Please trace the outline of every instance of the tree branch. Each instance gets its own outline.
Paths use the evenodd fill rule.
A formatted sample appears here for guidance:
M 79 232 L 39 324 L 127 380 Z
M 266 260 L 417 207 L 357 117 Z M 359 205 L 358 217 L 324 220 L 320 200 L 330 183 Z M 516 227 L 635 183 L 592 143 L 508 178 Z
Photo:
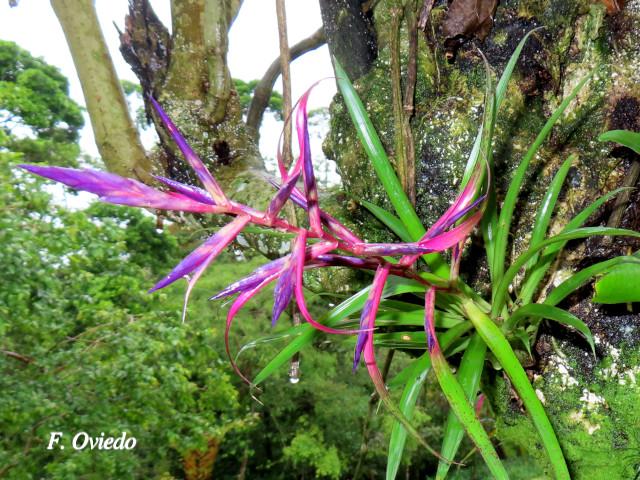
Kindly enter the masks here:
M 16 352 L 5 350 L 0 350 L 0 352 L 9 357 L 27 364 L 34 362 L 34 358 L 30 357 L 20 354 Z
M 259 138 L 259 130 L 265 110 L 266 110 L 273 87 L 282 70 L 279 56 L 271 64 L 254 90 L 253 97 L 248 111 L 246 124 L 251 134 L 257 141 Z M 320 28 L 310 36 L 300 41 L 289 49 L 290 59 L 292 61 L 307 53 L 316 49 L 325 44 L 326 40 L 323 29 Z
M 286 12 L 284 0 L 276 0 L 276 7 L 279 39 L 280 61 L 280 67 L 282 74 L 283 100 L 283 117 L 285 120 L 284 129 L 283 150 L 284 164 L 288 167 L 291 163 L 292 159 L 291 142 L 292 124 L 291 113 L 292 109 L 291 88 L 290 61 L 291 62 L 288 40 L 286 16 Z
M 151 162 L 147 157 L 129 113 L 126 101 L 100 28 L 92 0 L 51 0 L 51 4 L 64 31 L 82 87 L 95 138 L 96 144 L 107 169 L 122 176 L 138 178 L 143 181 L 150 181 Z
M 410 122 L 414 114 L 415 90 L 417 78 L 418 29 L 417 23 L 418 21 L 417 17 L 415 0 L 410 0 L 405 7 L 405 19 L 407 27 L 409 43 L 406 84 L 404 98 L 403 133 L 406 152 L 406 179 L 405 190 L 411 201 L 414 206 L 416 202 L 415 153 L 415 145 Z

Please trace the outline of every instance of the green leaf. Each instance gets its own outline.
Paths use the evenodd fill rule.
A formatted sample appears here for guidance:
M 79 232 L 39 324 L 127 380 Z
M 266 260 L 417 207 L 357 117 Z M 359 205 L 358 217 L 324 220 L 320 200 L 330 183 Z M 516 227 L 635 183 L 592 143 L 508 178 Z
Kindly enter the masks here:
M 533 33 L 544 27 L 539 27 L 527 33 L 522 39 L 512 54 L 502 74 L 495 91 L 495 104 L 494 108 L 496 113 L 498 112 L 505 96 L 507 87 L 512 75 L 522 50 L 528 39 Z M 468 160 L 466 165 L 462 183 L 465 186 L 470 177 L 480 152 L 481 143 L 484 127 L 485 119 L 478 132 Z M 488 102 L 491 95 L 485 92 L 485 112 L 488 111 Z M 491 87 L 491 80 L 489 75 L 487 80 L 487 85 Z
M 500 283 L 495 290 L 495 296 L 492 307 L 492 318 L 496 318 L 504 305 L 509 286 L 522 267 L 538 252 L 546 247 L 555 243 L 564 242 L 574 239 L 587 238 L 593 236 L 628 236 L 640 238 L 640 232 L 625 229 L 602 227 L 588 227 L 574 230 L 554 236 L 544 241 L 522 253 L 513 263 L 504 275 Z
M 400 312 L 394 311 L 385 311 L 381 308 L 376 318 L 376 326 L 383 326 L 388 327 L 399 326 L 424 326 L 424 310 L 420 309 L 409 311 Z M 448 329 L 458 324 L 467 321 L 462 316 L 448 312 L 436 311 L 435 316 L 435 323 L 438 328 Z M 347 328 L 352 328 L 359 325 L 360 319 L 353 319 L 340 324 Z
M 496 107 L 491 70 L 485 58 L 483 56 L 485 71 L 485 89 L 483 115 L 483 119 L 479 129 L 466 165 L 461 184 L 460 191 L 464 190 L 467 184 L 476 168 L 479 161 L 485 160 L 488 165 L 491 165 L 493 128 L 495 123 L 496 113 Z
M 464 306 L 469 319 L 503 368 L 510 379 L 512 384 L 530 415 L 534 425 L 539 433 L 557 480 L 570 480 L 568 469 L 561 449 L 555 433 L 542 405 L 528 379 L 526 373 L 519 362 L 509 343 L 498 326 L 471 301 L 466 299 Z
M 318 333 L 310 324 L 304 324 L 297 327 L 302 332 L 280 351 L 254 378 L 254 384 L 257 385 L 262 382 L 276 371 L 294 355 L 306 346 L 310 344 Z M 339 322 L 362 309 L 369 293 L 370 285 L 355 294 L 335 307 L 320 321 L 329 326 L 335 326 Z M 390 297 L 404 293 L 411 293 L 424 292 L 425 287 L 418 282 L 400 277 L 390 276 L 382 293 L 382 298 Z
M 416 363 L 411 373 L 411 377 L 405 385 L 399 405 L 401 412 L 411 421 L 420 391 L 430 369 L 430 359 L 426 353 Z M 390 438 L 387 460 L 386 479 L 392 480 L 396 477 L 402 458 L 407 436 L 407 432 L 400 422 L 394 421 Z
M 508 241 L 508 237 L 513 216 L 519 193 L 530 163 L 535 156 L 540 147 L 552 131 L 554 125 L 569 105 L 593 74 L 595 70 L 583 78 L 550 117 L 523 158 L 514 175 L 509 186 L 499 217 L 495 240 L 495 245 L 492 272 L 494 272 L 493 279 L 494 285 L 498 285 L 502 281 Z M 495 299 L 496 291 L 493 296 Z
M 406 242 L 412 242 L 413 239 L 400 219 L 382 208 L 372 203 L 365 200 L 359 200 L 357 201 L 366 208 L 381 222 L 393 232 L 402 240 Z
M 631 264 L 640 264 L 640 258 L 633 256 L 620 256 L 612 259 L 597 263 L 575 273 L 560 284 L 547 296 L 543 303 L 549 305 L 556 305 L 573 292 L 584 285 L 597 275 L 609 272 L 613 268 L 619 265 L 630 263 Z
M 640 133 L 623 130 L 614 130 L 603 133 L 597 139 L 602 142 L 609 141 L 618 143 L 624 146 L 633 150 L 638 154 L 640 154 Z
M 523 305 L 530 303 L 540 283 L 560 250 L 564 247 L 565 243 L 561 242 L 552 244 L 544 250 L 541 257 L 536 264 L 530 271 L 527 276 L 519 294 L 520 301 Z M 595 211 L 610 199 L 629 188 L 624 187 L 612 191 L 600 197 L 575 216 L 563 229 L 561 234 L 581 227 Z
M 376 333 L 374 336 L 374 345 L 378 347 L 411 350 L 424 350 L 426 343 L 425 331 L 406 331 L 408 332 Z M 356 340 L 356 336 L 349 336 L 343 341 L 347 345 L 351 345 L 355 346 Z
M 485 58 L 483 56 L 486 74 L 486 87 L 484 112 L 482 129 L 481 154 L 485 163 L 484 170 L 484 176 L 490 180 L 493 175 L 493 135 L 497 109 L 496 99 L 493 93 L 490 68 Z M 487 194 L 486 209 L 480 223 L 480 226 L 483 237 L 491 278 L 493 276 L 491 269 L 495 247 L 495 234 L 498 220 L 494 186 L 490 184 Z
M 529 317 L 552 320 L 572 327 L 582 334 L 589 344 L 595 357 L 595 344 L 590 330 L 584 322 L 577 317 L 564 310 L 551 305 L 541 304 L 529 304 L 521 307 L 511 315 L 507 322 L 505 322 L 502 328 L 504 332 L 508 332 L 517 326 L 518 322 L 523 319 Z
M 574 153 L 568 157 L 558 170 L 544 196 L 539 206 L 534 223 L 530 241 L 530 246 L 534 246 L 543 240 L 546 234 L 551 218 L 553 212 L 564 181 L 572 164 L 577 157 Z M 535 255 L 526 264 L 527 271 L 534 266 L 539 255 Z
M 414 241 L 418 240 L 426 232 L 413 206 L 405 193 L 393 167 L 387 156 L 383 146 L 373 125 L 364 107 L 346 73 L 334 57 L 334 66 L 336 74 L 338 87 L 342 95 L 361 143 L 373 166 L 378 178 L 382 184 L 396 212 Z M 449 268 L 440 255 L 432 252 L 424 257 L 432 272 L 444 278 L 448 278 Z
M 441 388 L 451 408 L 469 436 L 475 444 L 494 478 L 501 479 L 509 479 L 508 475 L 493 446 L 484 428 L 476 416 L 474 410 L 470 404 L 464 390 L 456 378 L 440 350 L 436 347 L 431 354 L 431 363 Z
M 395 376 L 388 384 L 389 389 L 405 384 L 400 404 L 401 411 L 410 419 L 413 412 L 420 388 L 424 379 L 421 374 L 426 375 L 431 365 L 431 361 L 428 352 L 416 359 Z M 390 441 L 387 468 L 387 478 L 394 478 L 405 446 L 407 433 L 400 422 L 395 421 L 393 426 Z M 444 332 L 437 334 L 440 345 L 445 353 L 465 333 L 470 330 L 472 326 L 470 322 L 464 322 L 456 325 Z M 437 315 L 441 312 L 436 311 L 436 325 L 438 322 Z M 424 324 L 424 311 L 422 310 L 422 320 Z M 454 455 L 447 457 L 452 459 Z M 442 461 L 443 465 L 447 463 Z
M 487 349 L 486 345 L 479 334 L 475 333 L 465 351 L 462 358 L 459 369 L 456 375 L 469 404 L 472 406 L 479 388 L 480 378 L 482 373 Z M 444 458 L 454 459 L 464 435 L 464 427 L 453 412 L 449 412 L 445 427 L 441 452 Z M 450 465 L 444 462 L 439 462 L 436 479 L 444 479 L 449 471 Z
M 606 304 L 627 303 L 640 301 L 640 264 L 634 263 L 628 263 L 615 266 L 595 283 L 595 295 L 592 302 Z
M 496 87 L 496 107 L 499 109 L 505 96 L 507 87 L 521 53 L 527 41 L 532 34 L 540 30 L 545 27 L 539 27 L 529 31 L 521 40 L 511 56 Z

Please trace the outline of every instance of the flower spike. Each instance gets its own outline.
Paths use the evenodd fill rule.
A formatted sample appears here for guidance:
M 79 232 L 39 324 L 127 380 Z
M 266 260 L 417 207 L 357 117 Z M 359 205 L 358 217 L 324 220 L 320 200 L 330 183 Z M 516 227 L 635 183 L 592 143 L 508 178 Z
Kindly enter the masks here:
M 320 233 L 322 230 L 320 215 L 319 201 L 314 171 L 311 156 L 309 135 L 308 128 L 307 101 L 311 91 L 311 87 L 301 98 L 299 102 L 297 114 L 297 129 L 305 192 L 308 208 L 308 213 L 311 230 L 315 233 Z
M 336 219 L 332 216 L 321 209 L 320 212 L 321 220 L 333 235 L 349 244 L 363 243 L 363 241 Z M 308 210 L 308 204 L 302 193 L 296 188 L 294 188 L 291 193 L 290 198 L 294 203 L 304 210 Z M 281 188 L 278 183 L 271 179 L 268 181 L 277 189 Z
M 306 231 L 302 231 L 298 236 L 292 246 L 292 252 L 283 266 L 282 271 L 274 290 L 274 302 L 272 316 L 272 326 L 274 326 L 281 314 L 287 307 L 293 295 L 295 285 L 297 280 L 296 275 L 298 262 L 304 266 L 305 249 L 307 236 Z
M 165 192 L 155 189 L 133 179 L 121 177 L 111 173 L 88 169 L 82 170 L 69 168 L 22 164 L 20 167 L 34 174 L 60 182 L 74 189 L 86 191 L 98 195 L 102 201 L 109 203 L 140 207 L 192 212 L 197 213 L 222 213 L 221 209 L 210 204 L 201 202 L 181 193 Z
M 226 205 L 228 201 L 222 189 L 201 160 L 193 150 L 160 105 L 154 98 L 150 96 L 150 100 L 160 119 L 189 164 L 193 169 L 206 189 L 211 195 L 214 201 L 220 205 Z
M 276 195 L 270 203 L 266 213 L 266 218 L 269 223 L 276 217 L 283 207 L 285 203 L 290 197 L 300 176 L 300 172 L 298 171 L 291 175 L 278 191 Z
M 28 171 L 98 195 L 104 201 L 134 206 L 201 213 L 227 214 L 235 218 L 190 253 L 149 291 L 155 291 L 185 277 L 187 284 L 182 315 L 184 321 L 190 296 L 196 283 L 221 252 L 250 224 L 285 232 L 295 237 L 289 254 L 265 264 L 249 275 L 232 283 L 211 298 L 216 300 L 238 294 L 227 315 L 224 336 L 226 350 L 233 368 L 244 381 L 251 385 L 250 380 L 242 374 L 231 355 L 229 337 L 233 320 L 241 309 L 265 287 L 275 282 L 272 321 L 274 325 L 293 297 L 301 316 L 314 328 L 329 334 L 357 334 L 353 365 L 354 371 L 363 356 L 369 374 L 381 399 L 412 436 L 439 457 L 419 436 L 402 413 L 391 401 L 375 359 L 374 334 L 377 313 L 389 274 L 428 284 L 412 267 L 421 254 L 452 249 L 452 279 L 456 275 L 464 243 L 482 217 L 486 196 L 481 194 L 481 181 L 486 173 L 479 166 L 453 203 L 419 241 L 404 243 L 367 243 L 339 221 L 321 209 L 311 154 L 308 126 L 307 104 L 311 88 L 298 101 L 295 119 L 300 153 L 294 164 L 287 169 L 278 151 L 278 166 L 280 177 L 275 194 L 265 211 L 241 204 L 227 197 L 217 182 L 154 98 L 150 99 L 160 119 L 190 165 L 195 171 L 204 189 L 180 183 L 172 179 L 158 176 L 156 180 L 168 187 L 168 191 L 157 190 L 138 181 L 99 171 L 28 165 L 22 166 Z M 375 271 L 373 282 L 361 313 L 359 329 L 343 330 L 318 323 L 309 312 L 304 295 L 304 270 L 337 266 Z M 436 289 L 430 287 L 425 298 L 425 325 L 430 353 L 438 349 L 433 320 Z M 288 199 L 307 212 L 308 227 L 293 225 L 279 215 Z M 386 260 L 386 256 L 401 256 L 400 260 L 393 264 Z M 304 188 L 296 187 L 301 179 Z
M 232 305 L 228 312 L 226 320 L 224 336 L 225 345 L 225 349 L 232 367 L 236 373 L 243 381 L 249 385 L 253 384 L 240 370 L 231 354 L 230 347 L 230 332 L 233 321 L 235 317 L 245 304 L 265 287 L 272 279 L 267 279 L 250 290 L 245 291 L 239 295 Z
M 368 328 L 369 331 L 362 331 L 358 336 L 354 353 L 353 370 L 356 370 L 360 360 L 361 355 L 366 346 L 367 342 L 372 341 L 373 336 L 372 332 L 375 327 L 375 319 L 383 291 L 392 264 L 386 263 L 383 265 L 379 266 L 374 277 L 372 285 L 369 294 L 361 314 L 360 323 L 361 329 Z
M 249 275 L 229 285 L 213 296 L 208 299 L 211 300 L 217 300 L 242 292 L 249 290 L 261 283 L 268 277 L 275 275 L 279 275 L 283 266 L 289 257 L 289 255 L 287 255 L 261 266 L 255 270 Z
M 154 175 L 153 177 L 160 182 L 166 185 L 173 190 L 199 202 L 211 205 L 215 205 L 215 203 L 208 193 L 204 190 L 194 186 L 186 185 L 168 178 Z
M 296 266 L 295 291 L 297 306 L 304 319 L 315 328 L 325 333 L 340 334 L 352 334 L 359 333 L 360 330 L 355 331 L 351 330 L 341 330 L 325 326 L 314 319 L 309 312 L 307 307 L 303 289 L 303 276 L 304 266 L 303 262 L 298 262 Z M 337 244 L 336 242 L 327 242 L 323 244 L 316 244 L 320 247 L 317 251 L 319 256 L 336 248 Z
M 435 323 L 434 316 L 436 291 L 434 287 L 430 287 L 427 291 L 425 297 L 425 330 L 428 349 L 430 353 L 435 353 L 440 349 L 435 330 Z

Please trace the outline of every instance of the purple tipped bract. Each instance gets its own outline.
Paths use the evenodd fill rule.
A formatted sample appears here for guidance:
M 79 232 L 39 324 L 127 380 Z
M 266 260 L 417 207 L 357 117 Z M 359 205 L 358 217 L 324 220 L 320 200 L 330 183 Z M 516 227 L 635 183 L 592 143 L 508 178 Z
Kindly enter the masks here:
M 217 182 L 207 169 L 202 161 L 187 142 L 181 134 L 178 129 L 164 111 L 158 102 L 153 97 L 149 97 L 160 119 L 189 164 L 193 169 L 201 181 L 216 203 L 222 205 L 227 203 L 227 198 Z
M 183 184 L 161 176 L 154 176 L 155 179 L 168 186 L 173 190 L 182 194 L 198 202 L 211 205 L 215 205 L 215 203 L 208 193 L 204 190 L 194 186 Z
M 23 164 L 18 166 L 37 175 L 57 181 L 77 190 L 81 190 L 96 194 L 103 202 L 132 206 L 201 213 L 217 213 L 217 209 L 211 205 L 193 199 L 180 193 L 159 191 L 136 180 L 101 171 L 87 169 L 83 170 L 67 168 Z

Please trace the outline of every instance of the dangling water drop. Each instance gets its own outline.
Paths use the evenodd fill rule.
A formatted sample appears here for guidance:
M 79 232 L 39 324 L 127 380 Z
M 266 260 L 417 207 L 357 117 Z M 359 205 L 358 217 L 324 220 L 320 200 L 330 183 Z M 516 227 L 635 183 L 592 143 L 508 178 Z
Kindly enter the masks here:
M 289 380 L 291 384 L 297 384 L 300 380 L 300 364 L 299 360 L 296 359 L 291 361 L 289 372 Z

